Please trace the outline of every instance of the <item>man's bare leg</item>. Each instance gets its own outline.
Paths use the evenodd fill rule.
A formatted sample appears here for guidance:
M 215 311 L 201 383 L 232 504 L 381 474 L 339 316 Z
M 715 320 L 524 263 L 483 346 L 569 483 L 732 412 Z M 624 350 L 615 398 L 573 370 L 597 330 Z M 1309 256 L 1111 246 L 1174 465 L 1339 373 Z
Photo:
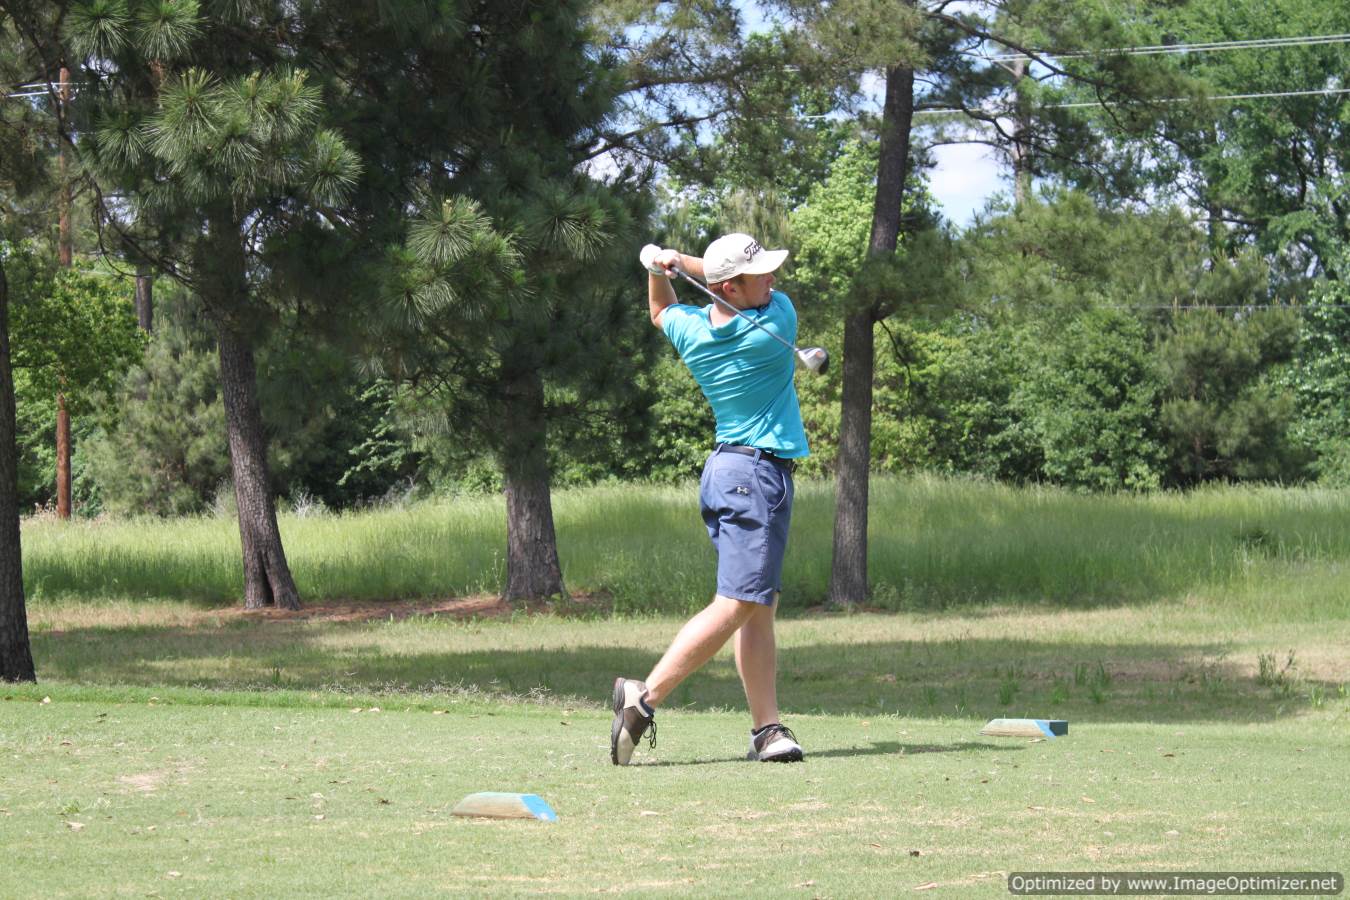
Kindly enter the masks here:
M 684 680 L 702 666 L 762 607 L 757 604 L 717 595 L 710 604 L 688 621 L 679 632 L 666 652 L 646 679 L 648 706 L 657 707 Z
M 776 604 L 769 606 L 758 606 L 736 633 L 734 646 L 737 668 L 742 680 L 755 729 L 780 721 L 776 697 L 776 645 L 774 628 Z

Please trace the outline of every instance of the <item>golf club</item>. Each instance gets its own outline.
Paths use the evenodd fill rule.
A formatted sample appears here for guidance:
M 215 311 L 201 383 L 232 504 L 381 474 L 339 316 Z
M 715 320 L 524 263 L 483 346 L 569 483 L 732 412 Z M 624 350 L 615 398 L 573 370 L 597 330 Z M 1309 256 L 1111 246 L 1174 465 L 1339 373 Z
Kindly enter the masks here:
M 677 266 L 671 270 L 728 310 L 771 336 L 792 351 L 798 364 L 814 374 L 824 374 L 828 368 L 829 359 L 827 351 L 819 347 L 798 348 L 722 298 L 700 281 Z M 653 266 L 653 261 L 660 249 L 654 245 L 648 245 L 642 249 L 641 260 L 648 269 L 654 273 L 664 274 L 664 270 Z

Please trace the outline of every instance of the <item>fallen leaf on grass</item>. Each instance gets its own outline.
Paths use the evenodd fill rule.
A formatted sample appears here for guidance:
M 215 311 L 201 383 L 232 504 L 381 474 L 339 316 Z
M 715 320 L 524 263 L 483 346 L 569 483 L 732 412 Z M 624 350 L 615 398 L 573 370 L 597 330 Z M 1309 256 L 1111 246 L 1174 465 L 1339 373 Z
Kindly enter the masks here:
M 908 852 L 911 857 L 919 857 L 921 854 L 921 850 L 913 849 Z
M 1043 811 L 1047 808 L 1043 806 L 1030 806 L 1026 809 L 1033 811 Z
M 314 816 L 315 821 L 320 821 L 325 819 L 325 816 L 323 814 L 319 814 Z
M 640 812 L 640 816 L 647 817 L 655 816 L 659 816 L 662 814 L 660 812 L 649 810 L 643 810 Z
M 929 882 L 914 887 L 914 891 L 921 891 L 933 889 L 939 885 L 935 882 Z
M 807 887 L 814 886 L 815 884 L 814 880 L 810 880 L 794 885 L 794 887 L 802 888 Z
M 68 740 L 64 740 L 60 742 L 60 746 L 72 746 L 72 742 Z
M 65 823 L 69 829 L 73 831 L 78 831 L 84 828 L 86 824 L 82 823 L 73 821 L 68 821 Z
M 1176 830 L 1169 830 L 1165 832 L 1165 835 L 1170 836 L 1179 836 L 1180 832 Z
M 1086 796 L 1083 796 L 1080 798 L 1083 802 L 1091 804 L 1096 802 L 1095 800 Z
M 1164 758 L 1175 758 L 1175 754 L 1173 753 L 1166 753 L 1162 754 Z
M 170 871 L 166 873 L 168 878 L 177 878 L 181 877 L 181 873 L 177 871 Z
M 45 696 L 40 703 L 45 704 L 49 704 L 52 702 L 50 697 L 49 696 Z

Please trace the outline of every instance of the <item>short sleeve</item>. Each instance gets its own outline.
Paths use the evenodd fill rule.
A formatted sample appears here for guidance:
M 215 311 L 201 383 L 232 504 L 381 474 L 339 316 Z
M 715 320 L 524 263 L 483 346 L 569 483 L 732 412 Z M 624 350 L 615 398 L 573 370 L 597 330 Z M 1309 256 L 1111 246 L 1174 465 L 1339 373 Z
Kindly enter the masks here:
M 666 307 L 662 314 L 662 329 L 678 353 L 682 356 L 689 345 L 692 330 L 699 320 L 698 313 L 694 308 L 684 304 L 677 303 Z
M 798 317 L 794 306 L 787 294 L 775 290 L 771 295 L 771 314 L 778 325 L 785 339 L 793 343 L 797 341 Z

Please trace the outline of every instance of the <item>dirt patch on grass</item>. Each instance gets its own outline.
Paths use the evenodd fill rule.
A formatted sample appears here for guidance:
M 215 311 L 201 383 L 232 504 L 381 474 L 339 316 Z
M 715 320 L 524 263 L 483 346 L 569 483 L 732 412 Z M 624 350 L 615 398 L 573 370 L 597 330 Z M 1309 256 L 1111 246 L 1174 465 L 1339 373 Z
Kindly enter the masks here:
M 612 598 L 605 592 L 586 593 L 578 592 L 564 600 L 546 601 L 515 605 L 506 602 L 494 594 L 482 594 L 460 597 L 381 601 L 320 601 L 307 603 L 298 611 L 271 609 L 248 610 L 243 607 L 211 611 L 209 617 L 224 620 L 274 620 L 356 622 L 379 620 L 400 621 L 416 616 L 445 617 L 464 620 L 477 618 L 488 619 L 504 618 L 516 613 L 574 618 L 607 614 L 612 608 Z
M 117 776 L 116 781 L 127 791 L 137 793 L 153 793 L 166 784 L 172 777 L 176 784 L 186 784 L 185 776 L 195 768 L 190 763 L 172 769 L 136 773 Z
M 166 777 L 166 773 L 156 772 L 148 772 L 139 774 L 118 776 L 117 781 L 132 791 L 144 793 L 151 793 L 157 790 Z

